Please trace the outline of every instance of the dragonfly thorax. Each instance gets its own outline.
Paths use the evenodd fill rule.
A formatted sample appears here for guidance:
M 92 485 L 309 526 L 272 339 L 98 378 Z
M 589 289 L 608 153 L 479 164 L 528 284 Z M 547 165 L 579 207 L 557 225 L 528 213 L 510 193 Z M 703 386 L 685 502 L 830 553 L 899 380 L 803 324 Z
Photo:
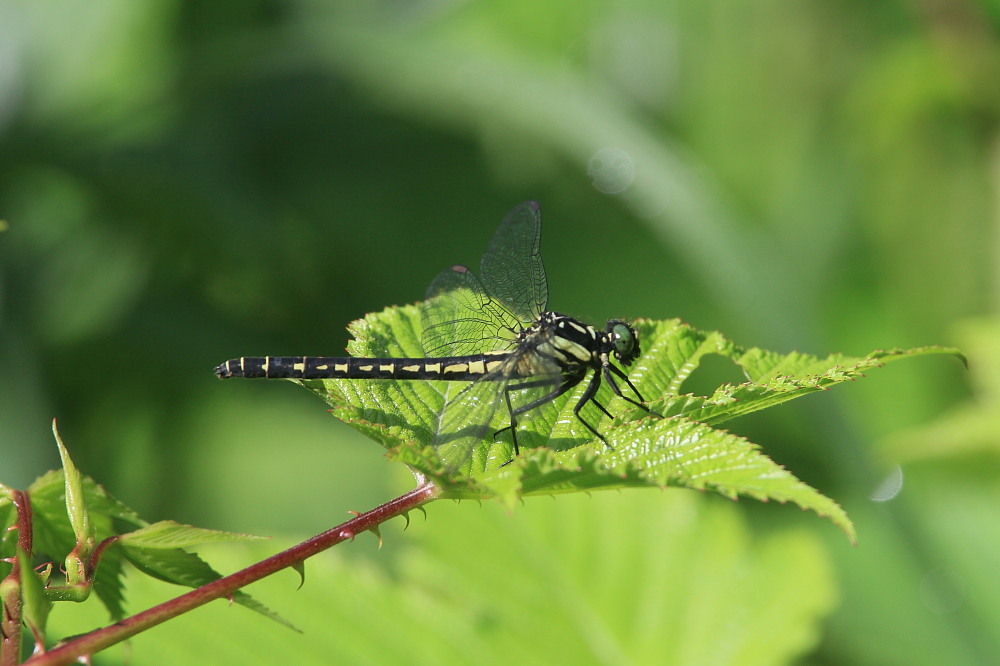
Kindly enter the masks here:
M 554 312 L 543 312 L 532 326 L 522 331 L 517 346 L 521 352 L 516 360 L 517 368 L 516 374 L 523 376 L 558 373 L 566 375 L 582 375 L 589 369 L 606 365 L 612 355 L 622 364 L 629 365 L 639 354 L 637 334 L 629 324 L 619 320 L 608 320 L 606 330 L 602 331 L 569 316 Z

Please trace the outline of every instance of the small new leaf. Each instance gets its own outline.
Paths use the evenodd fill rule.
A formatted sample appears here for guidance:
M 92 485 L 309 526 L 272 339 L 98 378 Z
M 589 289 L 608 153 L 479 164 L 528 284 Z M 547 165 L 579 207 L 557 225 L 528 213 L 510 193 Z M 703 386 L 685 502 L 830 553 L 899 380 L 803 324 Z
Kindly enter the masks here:
M 77 549 L 80 556 L 86 556 L 94 546 L 94 536 L 91 530 L 86 498 L 83 489 L 83 476 L 73 463 L 56 427 L 55 419 L 52 419 L 52 433 L 56 439 L 56 444 L 59 448 L 59 456 L 62 460 L 66 497 L 66 511 L 69 515 L 69 521 L 76 536 Z

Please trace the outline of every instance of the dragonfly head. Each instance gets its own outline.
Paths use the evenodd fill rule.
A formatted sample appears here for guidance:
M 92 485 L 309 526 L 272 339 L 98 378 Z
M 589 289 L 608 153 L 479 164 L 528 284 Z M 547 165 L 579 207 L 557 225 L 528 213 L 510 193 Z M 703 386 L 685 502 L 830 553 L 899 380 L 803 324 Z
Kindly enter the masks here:
M 627 366 L 640 356 L 640 345 L 637 331 L 627 322 L 620 320 L 608 320 L 606 331 L 613 350 L 613 354 L 621 364 Z

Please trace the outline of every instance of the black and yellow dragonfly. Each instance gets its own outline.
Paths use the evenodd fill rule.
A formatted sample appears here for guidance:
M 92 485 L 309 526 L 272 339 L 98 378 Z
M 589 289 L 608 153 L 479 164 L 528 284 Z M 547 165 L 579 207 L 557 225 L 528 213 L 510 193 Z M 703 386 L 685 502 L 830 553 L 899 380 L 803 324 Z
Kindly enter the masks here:
M 484 439 L 501 404 L 506 406 L 510 424 L 493 433 L 493 438 L 509 430 L 515 457 L 520 453 L 517 438 L 518 418 L 552 401 L 578 385 L 592 372 L 589 383 L 573 408 L 577 420 L 610 448 L 606 439 L 580 412 L 589 401 L 611 418 L 610 412 L 595 398 L 603 379 L 619 397 L 648 411 L 638 391 L 623 370 L 612 363 L 628 366 L 641 355 L 637 331 L 624 320 L 610 319 L 602 331 L 566 315 L 547 310 L 548 288 L 540 252 L 541 220 L 539 205 L 531 200 L 518 205 L 504 218 L 481 261 L 479 280 L 466 266 L 457 265 L 441 273 L 431 284 L 421 310 L 423 358 L 377 358 L 294 356 L 243 357 L 222 363 L 214 370 L 220 378 L 240 377 L 249 378 L 323 379 L 440 380 L 471 383 L 445 402 L 434 443 L 443 462 L 458 468 Z M 637 400 L 621 392 L 618 379 L 628 387 Z

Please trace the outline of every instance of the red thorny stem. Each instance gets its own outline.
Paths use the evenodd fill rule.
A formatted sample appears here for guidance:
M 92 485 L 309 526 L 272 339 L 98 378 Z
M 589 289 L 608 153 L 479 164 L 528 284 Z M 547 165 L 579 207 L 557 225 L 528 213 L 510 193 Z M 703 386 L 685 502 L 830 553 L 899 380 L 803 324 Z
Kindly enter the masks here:
M 83 635 L 46 653 L 34 656 L 24 663 L 34 666 L 47 666 L 72 663 L 79 658 L 93 654 L 149 628 L 215 599 L 228 598 L 241 588 L 285 568 L 298 565 L 306 559 L 356 535 L 377 528 L 381 523 L 419 507 L 436 498 L 442 491 L 432 484 L 424 483 L 413 490 L 295 546 L 244 569 L 205 585 L 183 595 L 104 628 Z
M 30 500 L 28 494 L 20 490 L 14 490 L 12 494 L 17 513 L 15 528 L 18 532 L 18 544 L 12 563 L 13 567 L 11 571 L 0 583 L 0 619 L 0 666 L 13 666 L 19 663 L 21 647 L 21 628 L 23 607 L 22 602 L 22 584 L 19 551 L 32 553 L 32 518 Z

